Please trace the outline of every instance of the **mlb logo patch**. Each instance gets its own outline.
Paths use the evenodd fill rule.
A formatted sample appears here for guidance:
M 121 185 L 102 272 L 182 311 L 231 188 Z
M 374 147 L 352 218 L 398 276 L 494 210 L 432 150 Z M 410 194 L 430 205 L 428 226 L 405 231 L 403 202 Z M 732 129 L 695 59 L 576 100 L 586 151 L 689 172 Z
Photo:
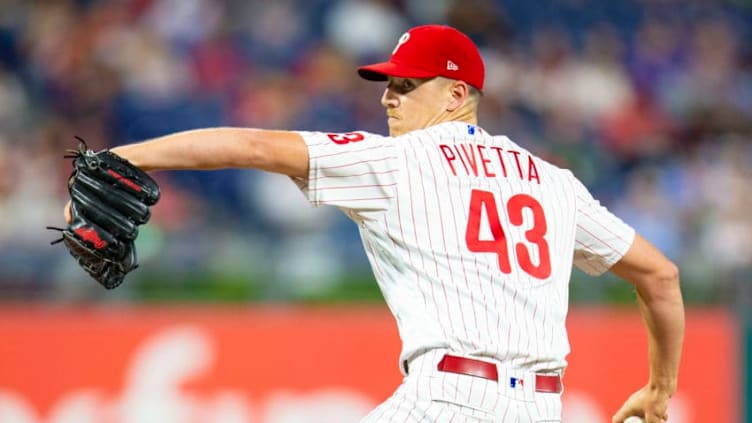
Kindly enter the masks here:
M 520 378 L 516 378 L 512 377 L 511 379 L 510 377 L 510 387 L 513 388 L 520 387 L 524 387 L 524 380 Z

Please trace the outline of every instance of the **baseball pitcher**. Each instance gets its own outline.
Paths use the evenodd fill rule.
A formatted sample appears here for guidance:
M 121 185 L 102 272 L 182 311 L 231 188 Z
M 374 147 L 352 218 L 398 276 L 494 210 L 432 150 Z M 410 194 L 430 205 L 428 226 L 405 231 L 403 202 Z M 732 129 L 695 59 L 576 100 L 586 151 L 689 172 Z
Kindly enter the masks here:
M 385 299 L 394 316 L 403 345 L 398 364 L 405 378 L 394 394 L 365 417 L 363 422 L 561 422 L 561 396 L 569 347 L 565 325 L 568 307 L 568 284 L 573 265 L 594 276 L 609 270 L 634 285 L 649 339 L 649 379 L 616 412 L 612 421 L 621 423 L 630 416 L 642 416 L 647 423 L 667 422 L 668 401 L 675 391 L 684 330 L 684 314 L 677 267 L 635 231 L 601 205 L 571 172 L 548 163 L 505 136 L 488 134 L 476 120 L 484 84 L 484 63 L 475 44 L 466 36 L 450 26 L 430 25 L 414 27 L 400 37 L 388 61 L 358 68 L 361 77 L 386 83 L 381 102 L 388 118 L 389 137 L 360 131 L 335 133 L 230 128 L 212 128 L 180 132 L 143 142 L 115 148 L 111 151 L 144 171 L 172 169 L 252 168 L 289 175 L 313 204 L 337 206 L 358 225 L 363 245 Z

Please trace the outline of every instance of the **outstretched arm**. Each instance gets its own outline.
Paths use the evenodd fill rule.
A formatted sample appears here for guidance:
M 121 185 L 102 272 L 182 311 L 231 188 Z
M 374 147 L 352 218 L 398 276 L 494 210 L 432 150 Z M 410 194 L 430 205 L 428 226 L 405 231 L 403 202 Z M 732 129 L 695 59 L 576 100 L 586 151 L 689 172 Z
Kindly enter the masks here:
M 631 396 L 614 416 L 613 422 L 620 423 L 631 415 L 643 416 L 646 423 L 661 423 L 667 420 L 668 401 L 676 389 L 685 326 L 683 301 L 679 285 L 679 272 L 676 266 L 644 238 L 637 234 L 632 245 L 624 257 L 611 268 L 612 272 L 636 286 L 638 305 L 648 332 L 649 361 L 650 373 L 648 384 Z
M 203 170 L 229 168 L 252 168 L 304 178 L 308 177 L 308 150 L 301 136 L 295 132 L 266 130 L 247 128 L 222 127 L 182 131 L 138 143 L 116 147 L 111 150 L 146 171 L 159 170 Z
M 204 170 L 230 168 L 251 168 L 288 175 L 292 177 L 308 178 L 308 150 L 301 136 L 295 132 L 266 130 L 247 128 L 221 127 L 178 132 L 142 142 L 117 147 L 110 150 L 146 171 L 161 170 Z M 64 206 L 64 217 L 66 222 L 71 223 L 70 201 Z

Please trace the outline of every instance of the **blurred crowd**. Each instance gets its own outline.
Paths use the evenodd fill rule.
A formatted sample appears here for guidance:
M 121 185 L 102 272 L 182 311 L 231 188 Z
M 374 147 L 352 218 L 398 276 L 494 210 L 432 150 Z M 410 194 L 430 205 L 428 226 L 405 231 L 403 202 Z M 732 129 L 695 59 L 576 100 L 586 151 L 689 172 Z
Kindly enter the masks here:
M 608 1 L 586 0 L 520 2 L 512 0 L 111 0 L 0 0 L 0 298 L 87 299 L 96 291 L 62 248 L 47 245 L 59 235 L 43 228 L 61 224 L 70 164 L 61 158 L 67 148 L 76 148 L 75 134 L 86 139 L 90 148 L 99 149 L 191 128 L 228 125 L 341 132 L 358 129 L 386 133 L 385 117 L 379 101 L 383 85 L 359 81 L 355 66 L 387 57 L 399 35 L 412 25 L 432 22 L 451 24 L 469 34 L 479 45 L 487 63 L 486 92 L 481 104 L 481 123 L 489 132 L 507 135 L 541 156 L 569 168 L 607 205 L 680 264 L 686 286 L 711 301 L 751 276 L 752 252 L 752 4 L 742 1 L 658 0 Z M 150 224 L 144 227 L 137 244 L 142 266 L 116 294 L 137 299 L 133 287 L 146 284 L 169 287 L 195 283 L 194 279 L 248 281 L 263 299 L 286 299 L 326 291 L 332 284 L 369 271 L 354 226 L 334 209 L 312 209 L 287 178 L 254 171 L 229 171 L 156 173 L 164 193 Z

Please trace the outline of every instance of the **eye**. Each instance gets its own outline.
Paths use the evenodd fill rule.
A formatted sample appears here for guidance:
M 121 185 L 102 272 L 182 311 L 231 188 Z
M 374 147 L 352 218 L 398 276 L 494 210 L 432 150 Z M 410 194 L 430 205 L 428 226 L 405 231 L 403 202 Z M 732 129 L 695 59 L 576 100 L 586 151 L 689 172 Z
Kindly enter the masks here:
M 413 90 L 417 87 L 416 83 L 410 79 L 396 79 L 391 81 L 389 85 L 396 92 L 400 94 L 405 94 Z

